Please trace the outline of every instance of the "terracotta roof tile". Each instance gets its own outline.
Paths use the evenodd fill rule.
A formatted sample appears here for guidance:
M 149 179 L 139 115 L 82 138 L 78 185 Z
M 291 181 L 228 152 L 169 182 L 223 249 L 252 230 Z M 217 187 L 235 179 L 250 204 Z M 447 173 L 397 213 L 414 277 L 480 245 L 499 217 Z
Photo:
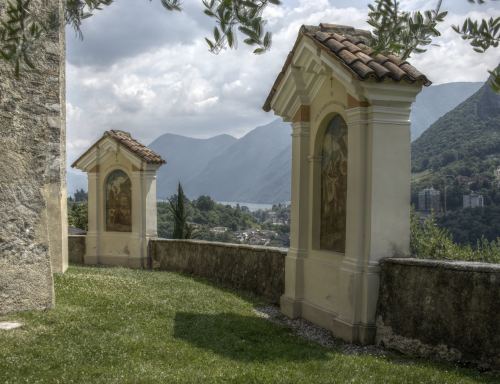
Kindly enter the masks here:
M 318 26 L 302 26 L 297 40 L 273 86 L 267 98 L 263 108 L 267 112 L 271 110 L 271 103 L 276 91 L 293 59 L 294 52 L 300 41 L 304 36 L 313 40 L 321 49 L 325 50 L 332 56 L 338 59 L 342 65 L 359 79 L 363 81 L 372 78 L 377 82 L 383 82 L 388 78 L 397 83 L 403 80 L 411 84 L 420 81 L 425 87 L 432 84 L 426 76 L 408 63 L 393 55 L 381 55 L 373 56 L 375 51 L 368 46 L 371 36 L 369 31 L 354 29 L 353 27 L 323 23 Z
M 383 66 L 379 64 L 376 62 L 373 61 L 367 65 L 374 70 L 376 75 L 380 78 L 384 78 L 391 73 L 391 71 Z
M 338 53 L 338 56 L 346 62 L 346 64 L 351 65 L 355 63 L 356 61 L 360 61 L 360 58 L 359 58 L 347 50 L 343 50 Z
M 390 61 L 389 58 L 381 54 L 377 54 L 379 55 L 373 57 L 376 63 L 383 65 L 389 61 Z
M 390 72 L 389 76 L 390 76 L 398 82 L 401 81 L 404 77 L 408 77 L 408 74 L 391 61 L 387 61 L 384 65 L 384 68 L 388 69 Z
M 137 141 L 131 137 L 130 133 L 119 130 L 111 130 L 105 132 L 102 138 L 93 145 L 77 160 L 70 166 L 74 168 L 80 160 L 105 138 L 110 137 L 141 158 L 146 161 L 146 163 L 162 164 L 166 164 L 166 161 L 161 158 L 161 156 L 152 151 L 142 144 Z
M 354 54 L 358 52 L 362 51 L 362 49 L 358 47 L 358 46 L 348 41 L 344 41 L 343 44 L 347 47 L 350 52 Z
M 367 78 L 375 73 L 373 69 L 368 66 L 367 66 L 360 61 L 360 59 L 358 59 L 359 61 L 355 63 L 350 65 L 350 67 L 354 69 L 359 75 L 363 80 Z
M 161 156 L 152 151 L 142 144 L 137 141 L 131 137 L 130 133 L 118 130 L 105 131 L 104 136 L 108 136 L 114 139 L 137 155 L 145 160 L 147 163 L 164 164 L 167 162 L 161 158 Z
M 331 33 L 331 34 L 337 41 L 342 42 L 346 40 L 346 37 L 344 36 L 342 36 L 336 33 Z
M 374 59 L 366 54 L 362 51 L 356 53 L 356 56 L 361 59 L 362 62 L 366 65 L 367 65 L 374 60 Z
M 348 49 L 347 48 L 347 47 L 341 43 L 335 40 L 331 39 L 324 43 L 324 45 L 331 49 L 334 52 L 338 54 L 340 51 Z

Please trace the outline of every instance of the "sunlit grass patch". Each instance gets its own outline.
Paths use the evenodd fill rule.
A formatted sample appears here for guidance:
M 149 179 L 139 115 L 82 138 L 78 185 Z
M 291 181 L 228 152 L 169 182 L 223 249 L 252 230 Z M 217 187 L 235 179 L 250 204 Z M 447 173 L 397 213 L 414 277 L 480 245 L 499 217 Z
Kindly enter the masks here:
M 20 329 L 0 332 L 0 383 L 28 382 L 61 383 L 79 382 L 96 383 L 164 383 L 179 382 L 188 383 L 209 382 L 262 383 L 494 383 L 495 379 L 473 370 L 458 369 L 450 365 L 440 365 L 424 360 L 422 364 L 394 364 L 394 357 L 344 355 L 337 349 L 329 349 L 302 339 L 292 334 L 289 329 L 259 318 L 252 309 L 263 304 L 258 299 L 220 287 L 200 279 L 174 273 L 142 271 L 119 268 L 71 266 L 64 275 L 55 275 L 56 309 L 44 312 L 26 312 L 4 316 L 1 320 L 16 320 L 26 324 Z M 396 360 L 406 359 L 400 356 Z

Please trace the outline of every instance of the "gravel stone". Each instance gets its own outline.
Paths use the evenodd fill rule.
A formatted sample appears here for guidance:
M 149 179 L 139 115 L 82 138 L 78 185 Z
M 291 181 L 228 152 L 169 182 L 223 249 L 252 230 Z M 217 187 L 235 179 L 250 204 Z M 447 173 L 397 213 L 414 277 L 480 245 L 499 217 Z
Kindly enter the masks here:
M 331 331 L 316 325 L 302 318 L 295 319 L 291 319 L 286 316 L 281 314 L 280 308 L 275 306 L 255 307 L 254 312 L 260 317 L 270 321 L 276 324 L 288 326 L 295 334 L 302 338 L 319 344 L 328 348 L 333 348 L 340 347 L 343 354 L 350 355 L 368 354 L 377 355 L 393 355 L 393 353 L 382 348 L 372 345 L 368 346 L 364 346 L 348 343 L 340 339 L 334 337 Z

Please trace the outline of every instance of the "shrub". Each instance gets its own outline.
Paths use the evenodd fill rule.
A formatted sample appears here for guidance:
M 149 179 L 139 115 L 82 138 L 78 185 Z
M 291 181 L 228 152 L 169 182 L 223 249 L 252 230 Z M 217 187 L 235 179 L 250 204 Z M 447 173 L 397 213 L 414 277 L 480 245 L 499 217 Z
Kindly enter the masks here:
M 495 241 L 489 242 L 484 236 L 477 241 L 477 245 L 474 249 L 469 245 L 461 245 L 453 242 L 453 236 L 449 234 L 448 230 L 439 228 L 436 223 L 435 212 L 422 223 L 420 213 L 415 212 L 414 205 L 411 210 L 410 252 L 412 257 L 423 259 L 432 259 L 495 263 L 500 263 L 500 237 Z

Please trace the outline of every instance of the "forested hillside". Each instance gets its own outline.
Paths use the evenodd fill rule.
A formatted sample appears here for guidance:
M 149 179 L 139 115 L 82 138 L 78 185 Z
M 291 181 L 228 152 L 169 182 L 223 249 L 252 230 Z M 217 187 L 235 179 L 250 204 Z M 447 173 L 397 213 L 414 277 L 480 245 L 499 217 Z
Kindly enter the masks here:
M 493 204 L 483 207 L 470 208 L 460 211 L 454 212 L 442 217 L 437 217 L 437 225 L 442 228 L 446 228 L 453 237 L 454 242 L 460 243 L 464 245 L 470 244 L 474 247 L 483 236 L 489 241 L 496 241 L 500 234 L 500 205 Z
M 416 140 L 412 144 L 412 172 L 421 172 L 428 169 L 433 171 L 444 170 L 462 175 L 479 172 L 480 167 L 485 167 L 482 163 L 488 154 L 500 153 L 500 95 L 495 95 L 486 82 L 477 92 L 451 111 L 447 113 L 432 125 Z
M 411 140 L 414 141 L 428 128 L 441 117 L 448 112 L 452 110 L 480 89 L 483 83 L 475 82 L 456 82 L 421 88 L 422 92 L 417 96 L 416 101 L 412 106 L 410 115 L 411 125 Z
M 483 235 L 489 241 L 496 240 L 500 235 L 500 192 L 497 187 L 498 183 L 493 173 L 500 164 L 500 95 L 494 94 L 487 81 L 476 93 L 432 124 L 419 138 L 412 143 L 412 168 L 411 203 L 418 206 L 418 192 L 427 187 L 433 187 L 441 192 L 441 207 L 444 208 L 445 196 L 445 174 L 447 182 L 446 195 L 448 214 L 437 218 L 437 225 L 450 231 L 455 242 L 474 246 Z M 463 196 L 473 193 L 484 195 L 484 207 L 468 208 L 463 210 Z

